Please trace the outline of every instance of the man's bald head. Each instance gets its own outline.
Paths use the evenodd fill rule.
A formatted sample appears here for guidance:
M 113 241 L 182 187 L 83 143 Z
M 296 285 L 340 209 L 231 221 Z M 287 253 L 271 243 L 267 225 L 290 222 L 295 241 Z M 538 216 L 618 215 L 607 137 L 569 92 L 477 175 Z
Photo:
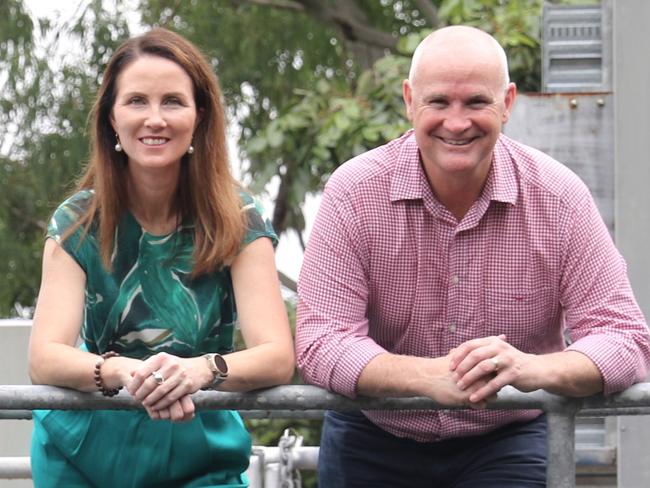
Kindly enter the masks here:
M 408 79 L 411 86 L 415 83 L 422 64 L 427 63 L 434 63 L 442 57 L 446 59 L 454 59 L 461 63 L 470 60 L 481 60 L 499 70 L 504 91 L 509 83 L 509 76 L 507 58 L 504 50 L 494 37 L 479 29 L 467 26 L 448 26 L 435 31 L 420 42 L 413 55 Z

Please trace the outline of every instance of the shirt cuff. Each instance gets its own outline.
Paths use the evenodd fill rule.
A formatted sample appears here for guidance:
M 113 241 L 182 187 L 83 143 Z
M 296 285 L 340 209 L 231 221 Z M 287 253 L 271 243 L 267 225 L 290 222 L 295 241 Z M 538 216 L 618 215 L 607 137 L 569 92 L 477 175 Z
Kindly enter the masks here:
M 387 351 L 370 338 L 366 337 L 360 337 L 346 345 L 332 369 L 329 387 L 330 390 L 348 397 L 353 398 L 357 397 L 357 386 L 358 380 L 363 370 L 374 357 Z
M 646 363 L 647 358 L 643 358 L 641 352 L 631 342 L 635 338 L 627 338 L 623 341 L 611 336 L 597 334 L 584 337 L 569 346 L 567 350 L 577 351 L 585 355 L 594 362 L 601 374 L 603 382 L 603 394 L 608 395 L 623 390 L 645 379 L 647 374 Z

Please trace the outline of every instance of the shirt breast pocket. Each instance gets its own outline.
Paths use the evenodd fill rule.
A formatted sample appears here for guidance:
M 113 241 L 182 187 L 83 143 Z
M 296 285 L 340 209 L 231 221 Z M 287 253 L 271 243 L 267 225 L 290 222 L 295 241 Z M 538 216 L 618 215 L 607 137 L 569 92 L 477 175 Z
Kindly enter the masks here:
M 557 331 L 557 327 L 552 330 L 551 325 L 559 321 L 559 307 L 554 301 L 554 294 L 551 288 L 512 289 L 490 288 L 486 290 L 485 305 L 485 335 L 494 335 L 505 334 L 507 342 L 521 350 L 529 352 L 534 352 L 543 344 L 549 340 L 549 334 L 553 335 L 551 330 Z

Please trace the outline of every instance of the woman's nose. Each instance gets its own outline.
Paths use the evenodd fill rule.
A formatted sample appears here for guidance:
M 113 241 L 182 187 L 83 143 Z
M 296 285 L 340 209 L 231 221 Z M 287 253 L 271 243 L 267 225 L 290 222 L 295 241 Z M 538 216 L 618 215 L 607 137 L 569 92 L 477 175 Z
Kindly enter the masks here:
M 164 118 L 161 113 L 160 108 L 152 106 L 149 112 L 145 121 L 145 126 L 152 128 L 160 128 L 166 126 L 166 122 Z

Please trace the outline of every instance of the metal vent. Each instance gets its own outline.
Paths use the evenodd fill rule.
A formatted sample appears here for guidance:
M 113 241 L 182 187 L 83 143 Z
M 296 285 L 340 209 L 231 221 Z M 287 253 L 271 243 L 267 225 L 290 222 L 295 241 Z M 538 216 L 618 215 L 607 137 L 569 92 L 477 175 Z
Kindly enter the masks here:
M 543 12 L 543 32 L 542 51 L 543 63 L 542 76 L 543 92 L 588 92 L 609 90 L 608 53 L 603 47 L 603 38 L 607 44 L 610 30 L 608 26 L 609 18 L 603 23 L 603 10 L 600 5 L 580 6 L 560 6 L 545 4 Z

